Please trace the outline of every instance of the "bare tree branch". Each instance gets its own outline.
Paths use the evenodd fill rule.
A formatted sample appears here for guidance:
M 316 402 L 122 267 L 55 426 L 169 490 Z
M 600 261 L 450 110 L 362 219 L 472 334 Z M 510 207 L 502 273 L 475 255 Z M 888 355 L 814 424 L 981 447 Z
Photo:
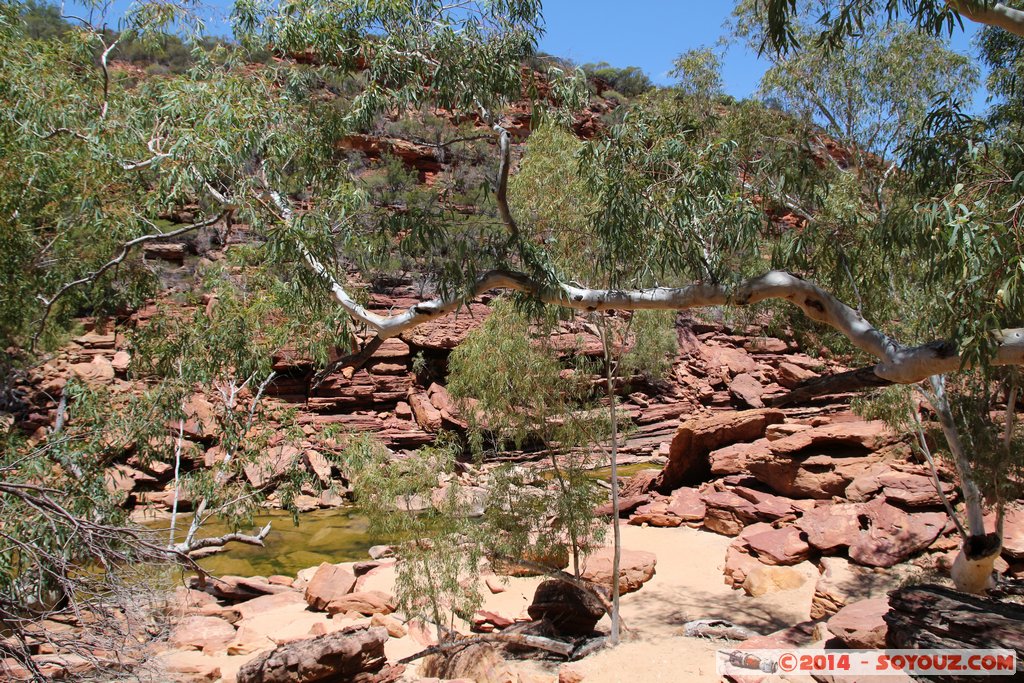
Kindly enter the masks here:
M 426 656 L 437 653 L 458 649 L 463 649 L 477 643 L 486 642 L 509 643 L 527 646 L 555 653 L 567 657 L 572 653 L 575 648 L 574 644 L 543 637 L 517 633 L 490 633 L 470 636 L 432 646 L 414 654 L 400 659 L 398 664 L 407 664 Z
M 519 228 L 511 212 L 507 197 L 508 181 L 511 163 L 511 157 L 509 135 L 508 131 L 498 123 L 494 123 L 493 128 L 499 135 L 499 143 L 500 159 L 497 180 L 496 201 L 500 217 L 510 232 L 514 240 L 520 236 Z
M 772 407 L 782 407 L 802 402 L 821 396 L 855 392 L 870 388 L 877 388 L 892 385 L 892 381 L 881 378 L 875 372 L 875 366 L 868 366 L 849 371 L 812 379 L 801 383 L 789 392 L 780 396 L 765 400 L 766 404 Z
M 904 346 L 874 327 L 855 310 L 821 288 L 788 272 L 772 271 L 735 285 L 698 283 L 676 288 L 660 287 L 632 290 L 582 288 L 564 283 L 546 286 L 522 273 L 494 269 L 481 275 L 469 291 L 461 295 L 421 302 L 400 313 L 385 316 L 371 312 L 353 299 L 325 266 L 306 249 L 300 247 L 309 266 L 327 281 L 336 299 L 351 316 L 376 332 L 381 339 L 387 339 L 451 312 L 488 290 L 503 289 L 526 293 L 545 303 L 585 311 L 612 310 L 675 310 L 719 306 L 745 306 L 773 299 L 789 301 L 812 319 L 829 325 L 844 335 L 858 348 L 880 360 L 871 370 L 883 383 L 913 384 L 934 375 L 958 371 L 964 362 L 954 345 L 946 341 L 936 341 L 913 347 Z M 997 348 L 992 365 L 1024 365 L 1024 327 L 997 332 Z
M 969 536 L 945 493 L 938 475 L 937 467 L 927 442 L 917 409 L 910 410 L 920 448 L 929 466 L 935 488 L 943 503 L 949 517 L 955 526 L 962 540 L 966 541 Z
M 125 242 L 121 247 L 120 254 L 109 261 L 96 270 L 76 280 L 67 283 L 60 287 L 55 294 L 48 298 L 41 295 L 37 297 L 44 307 L 43 313 L 31 342 L 30 349 L 34 349 L 52 311 L 54 304 L 70 291 L 80 286 L 93 283 L 106 272 L 122 263 L 134 247 L 148 242 L 157 241 L 173 238 L 214 224 L 223 216 L 222 212 L 206 219 L 166 233 L 154 233 L 141 236 Z
M 213 547 L 222 547 L 229 543 L 234 542 L 263 547 L 265 537 L 269 534 L 272 524 L 268 522 L 257 534 L 251 535 L 238 532 L 233 532 L 216 537 L 212 537 L 195 540 L 187 545 L 184 543 L 174 546 L 174 551 L 189 554 L 201 549 Z
M 945 390 L 945 376 L 935 375 L 929 378 L 933 390 L 927 395 L 936 412 L 948 445 L 955 459 L 965 502 L 969 535 L 973 537 L 981 537 L 985 536 L 984 517 L 981 493 L 975 481 L 972 465 L 961 440 Z

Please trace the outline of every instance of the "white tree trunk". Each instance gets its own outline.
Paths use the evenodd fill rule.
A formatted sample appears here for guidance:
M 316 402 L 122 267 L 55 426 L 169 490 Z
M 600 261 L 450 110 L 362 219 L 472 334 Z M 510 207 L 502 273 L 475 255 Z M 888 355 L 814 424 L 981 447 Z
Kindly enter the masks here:
M 1012 8 L 1001 2 L 987 2 L 976 0 L 947 0 L 947 4 L 959 14 L 972 21 L 1000 28 L 1018 36 L 1024 36 L 1024 11 Z
M 975 479 L 971 463 L 959 434 L 945 390 L 945 378 L 939 374 L 930 378 L 932 392 L 929 398 L 938 416 L 946 440 L 954 459 L 963 494 L 967 517 L 966 531 L 956 523 L 961 532 L 962 544 L 951 569 L 951 576 L 957 589 L 966 593 L 982 594 L 994 586 L 993 572 L 995 563 L 1002 551 L 1001 532 L 987 534 L 985 530 L 983 500 Z

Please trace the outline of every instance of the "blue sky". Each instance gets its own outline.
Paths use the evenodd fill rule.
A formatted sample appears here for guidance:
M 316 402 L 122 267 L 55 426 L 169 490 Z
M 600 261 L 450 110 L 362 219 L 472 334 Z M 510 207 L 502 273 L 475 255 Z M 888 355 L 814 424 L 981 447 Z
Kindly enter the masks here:
M 543 51 L 581 63 L 604 61 L 616 66 L 640 66 L 656 83 L 667 85 L 671 80 L 667 75 L 676 56 L 690 48 L 716 45 L 726 33 L 725 25 L 734 3 L 730 0 L 563 0 L 545 0 L 544 11 L 547 28 L 540 46 Z M 752 96 L 767 65 L 754 54 L 739 45 L 732 45 L 724 52 L 723 79 L 727 93 L 740 98 Z M 208 33 L 226 35 L 230 30 L 225 20 L 232 0 L 205 0 Z M 952 39 L 954 48 L 963 52 L 971 52 L 971 40 L 977 32 L 976 24 L 965 22 L 965 31 L 956 31 Z M 131 0 L 112 0 L 112 25 Z M 984 92 L 979 92 L 975 102 L 976 110 L 984 108 Z
M 616 66 L 639 65 L 656 83 L 667 85 L 672 81 L 667 75 L 675 57 L 688 49 L 705 46 L 714 47 L 727 32 L 724 26 L 735 4 L 729 0 L 590 0 L 547 0 L 543 6 L 548 31 L 541 43 L 541 50 L 582 63 L 604 61 Z M 723 79 L 727 93 L 740 98 L 752 96 L 767 65 L 756 54 L 737 44 L 728 46 L 723 59 Z M 971 41 L 978 31 L 976 24 L 965 22 L 965 31 L 957 30 L 951 40 L 955 50 L 972 53 Z M 984 104 L 984 94 L 980 93 L 975 105 L 979 107 Z

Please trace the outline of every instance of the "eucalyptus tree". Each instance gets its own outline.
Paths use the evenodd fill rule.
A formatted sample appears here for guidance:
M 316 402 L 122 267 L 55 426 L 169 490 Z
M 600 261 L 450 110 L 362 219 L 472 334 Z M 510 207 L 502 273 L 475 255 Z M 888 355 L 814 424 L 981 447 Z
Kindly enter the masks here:
M 963 93 L 945 92 L 905 133 L 897 151 L 902 166 L 890 184 L 887 214 L 875 214 L 869 234 L 880 259 L 898 258 L 904 265 L 888 278 L 890 315 L 899 316 L 898 332 L 906 338 L 946 337 L 947 342 L 934 348 L 956 359 L 935 371 L 919 389 L 936 412 L 960 479 L 966 507 L 965 524 L 949 509 L 964 541 L 952 573 L 957 586 L 973 592 L 987 590 L 993 564 L 1001 548 L 1004 504 L 1020 493 L 1015 474 L 1021 465 L 1014 427 L 1019 380 L 1015 362 L 1000 368 L 1000 342 L 1008 338 L 1007 326 L 1020 324 L 1024 302 L 1021 298 L 1021 241 L 1017 223 L 1020 178 L 1013 136 L 1020 123 L 1008 77 L 1020 39 L 1020 11 L 999 2 L 884 2 L 824 3 L 817 23 L 795 21 L 798 2 L 773 0 L 754 4 L 763 27 L 761 47 L 783 64 L 807 51 L 827 61 L 842 56 L 862 43 L 869 25 L 889 30 L 905 19 L 925 41 L 953 32 L 964 18 L 1000 28 L 985 28 L 982 41 L 983 55 L 995 68 L 989 84 L 999 100 L 988 120 L 971 117 L 962 110 Z M 986 501 L 998 511 L 995 532 L 987 532 L 983 515 Z M 1001 425 L 990 417 L 1001 396 L 1006 403 Z M 905 420 L 909 407 L 898 411 Z M 948 380 L 943 373 L 960 373 Z
M 917 31 L 911 24 L 887 21 L 887 17 L 869 13 L 860 18 L 859 30 L 838 44 L 816 42 L 814 18 L 843 4 L 826 0 L 804 0 L 786 27 L 788 32 L 799 43 L 783 55 L 769 50 L 762 53 L 771 65 L 762 78 L 759 88 L 762 97 L 770 98 L 791 113 L 813 119 L 828 134 L 851 149 L 859 166 L 866 165 L 858 156 L 867 152 L 887 160 L 923 120 L 932 102 L 942 93 L 964 99 L 970 96 L 977 80 L 977 69 L 968 57 L 951 50 L 941 38 Z M 769 27 L 759 14 L 759 0 L 748 0 L 738 3 L 733 14 L 735 35 L 755 50 L 764 44 Z
M 688 50 L 677 57 L 673 64 L 673 68 L 670 74 L 677 79 L 676 87 L 688 95 L 704 97 L 720 95 L 725 91 L 721 71 L 721 58 L 712 48 L 702 47 Z

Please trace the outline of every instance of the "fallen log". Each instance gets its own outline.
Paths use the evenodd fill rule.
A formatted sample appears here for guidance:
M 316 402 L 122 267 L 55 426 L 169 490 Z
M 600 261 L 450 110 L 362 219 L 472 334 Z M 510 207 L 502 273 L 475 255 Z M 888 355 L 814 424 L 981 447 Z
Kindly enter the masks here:
M 491 633 L 471 636 L 432 646 L 399 660 L 398 664 L 407 664 L 432 654 L 447 652 L 468 647 L 480 642 L 490 642 L 502 644 L 513 644 L 551 652 L 568 658 L 575 648 L 575 644 L 544 637 L 517 633 Z
M 735 640 L 745 640 L 761 635 L 748 628 L 736 625 L 729 621 L 718 619 L 701 619 L 684 623 L 684 636 L 689 637 L 701 637 L 714 639 Z
M 889 599 L 890 610 L 883 618 L 888 625 L 887 646 L 906 649 L 1008 649 L 1017 651 L 1017 674 L 1024 672 L 1024 605 L 975 596 L 936 585 L 927 584 L 898 589 L 891 593 Z

